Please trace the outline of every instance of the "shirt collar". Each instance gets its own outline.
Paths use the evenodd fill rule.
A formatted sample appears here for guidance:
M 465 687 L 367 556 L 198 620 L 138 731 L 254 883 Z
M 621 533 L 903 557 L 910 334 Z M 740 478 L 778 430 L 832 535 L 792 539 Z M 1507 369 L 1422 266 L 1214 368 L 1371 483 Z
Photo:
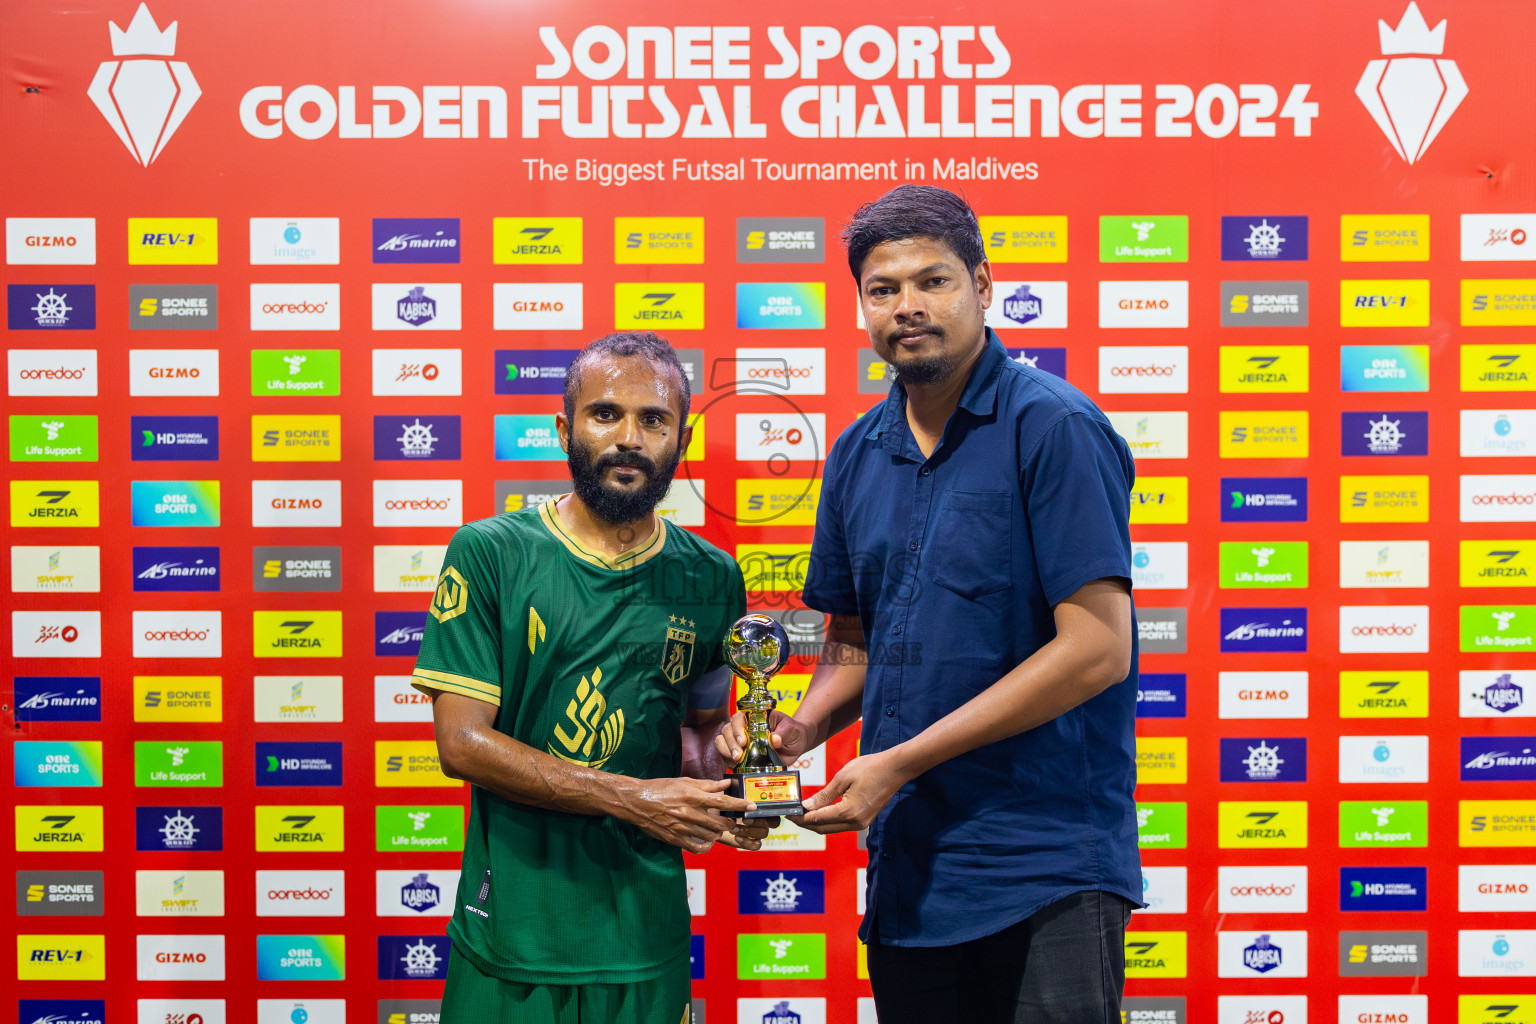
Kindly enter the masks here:
M 985 328 L 984 348 L 972 370 L 970 377 L 957 406 L 976 416 L 988 415 L 995 410 L 1000 367 L 1007 358 L 1007 354 L 999 338 L 991 328 Z M 864 436 L 868 441 L 883 437 L 889 442 L 899 445 L 900 431 L 905 428 L 905 392 L 901 385 L 893 382 L 878 416 L 871 416 L 873 422 Z

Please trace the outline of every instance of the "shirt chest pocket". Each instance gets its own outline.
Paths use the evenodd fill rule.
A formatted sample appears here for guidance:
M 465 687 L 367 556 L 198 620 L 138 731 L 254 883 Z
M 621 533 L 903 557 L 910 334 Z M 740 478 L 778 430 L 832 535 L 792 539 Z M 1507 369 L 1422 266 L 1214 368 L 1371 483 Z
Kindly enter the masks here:
M 952 491 L 942 497 L 938 513 L 929 526 L 925 557 L 929 580 L 972 601 L 1012 586 L 1012 515 L 1013 495 L 1008 492 L 976 491 Z

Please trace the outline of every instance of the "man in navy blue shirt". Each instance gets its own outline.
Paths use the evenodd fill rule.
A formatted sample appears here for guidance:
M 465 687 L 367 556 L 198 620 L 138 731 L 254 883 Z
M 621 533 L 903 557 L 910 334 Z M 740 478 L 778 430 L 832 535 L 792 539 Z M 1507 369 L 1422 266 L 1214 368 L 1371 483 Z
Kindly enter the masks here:
M 1130 590 L 1129 493 L 1135 473 L 1127 446 L 1095 405 L 1065 380 L 1013 361 L 983 321 L 994 288 L 975 215 L 959 197 L 938 187 L 898 187 L 857 212 L 843 234 L 872 346 L 896 375 L 887 399 L 843 431 L 827 457 L 804 603 L 829 615 L 826 648 L 794 717 L 774 715 L 774 740 L 785 754 L 802 754 L 862 717 L 861 754 L 807 801 L 802 826 L 823 833 L 869 828 L 868 912 L 861 927 L 880 1024 L 935 1021 L 1118 1024 L 1124 974 L 1123 935 L 1142 888 L 1135 811 L 1136 632 Z M 745 737 L 739 715 L 716 740 L 723 754 L 738 759 Z

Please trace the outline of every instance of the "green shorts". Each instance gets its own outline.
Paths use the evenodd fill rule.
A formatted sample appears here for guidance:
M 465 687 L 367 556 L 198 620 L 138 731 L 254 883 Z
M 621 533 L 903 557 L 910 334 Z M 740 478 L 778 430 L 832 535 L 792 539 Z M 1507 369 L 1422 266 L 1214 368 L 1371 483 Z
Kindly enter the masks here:
M 624 984 L 538 985 L 508 981 L 483 973 L 468 957 L 456 953 L 450 958 L 441 1011 L 441 1024 L 647 1024 L 689 1024 L 691 997 L 690 970 L 686 963 L 677 971 L 648 981 Z

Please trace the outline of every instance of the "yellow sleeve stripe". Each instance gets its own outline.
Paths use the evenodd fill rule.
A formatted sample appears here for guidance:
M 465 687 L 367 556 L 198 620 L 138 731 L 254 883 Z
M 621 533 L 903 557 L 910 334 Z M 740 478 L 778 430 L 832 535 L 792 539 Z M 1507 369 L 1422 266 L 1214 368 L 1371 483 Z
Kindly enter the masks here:
M 413 675 L 413 685 L 417 680 L 428 688 L 443 689 L 454 689 L 462 691 L 473 691 L 477 694 L 492 699 L 499 704 L 501 695 L 501 686 L 465 676 L 417 667 Z
M 488 703 L 496 707 L 500 707 L 500 698 L 478 690 L 462 687 L 457 684 L 423 680 L 419 677 L 413 677 L 411 685 L 423 693 L 442 692 L 449 692 L 464 696 Z

